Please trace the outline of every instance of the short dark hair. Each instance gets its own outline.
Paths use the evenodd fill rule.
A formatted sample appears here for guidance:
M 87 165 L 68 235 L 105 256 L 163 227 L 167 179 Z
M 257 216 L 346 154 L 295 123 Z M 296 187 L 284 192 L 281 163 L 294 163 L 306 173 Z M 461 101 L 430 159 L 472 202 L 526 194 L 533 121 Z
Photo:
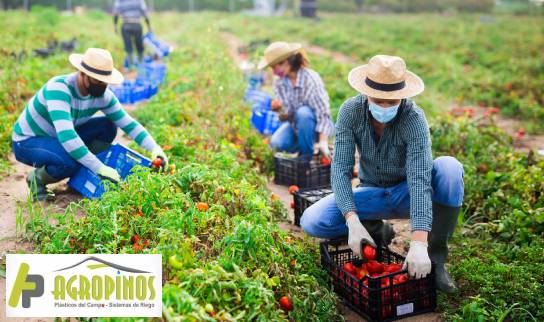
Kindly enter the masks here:
M 289 57 L 287 60 L 291 70 L 292 71 L 296 72 L 303 67 L 307 67 L 308 66 L 308 62 L 307 60 L 302 53 L 299 52 Z

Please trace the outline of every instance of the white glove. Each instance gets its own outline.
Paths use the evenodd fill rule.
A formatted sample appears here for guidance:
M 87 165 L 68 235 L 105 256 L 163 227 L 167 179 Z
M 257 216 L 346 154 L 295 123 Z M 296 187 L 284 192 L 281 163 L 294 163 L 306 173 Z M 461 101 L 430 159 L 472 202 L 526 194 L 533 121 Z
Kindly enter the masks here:
M 419 241 L 411 241 L 409 250 L 404 263 L 403 269 L 408 268 L 409 275 L 416 278 L 422 278 L 428 275 L 431 271 L 431 261 L 429 257 L 427 248 L 429 244 Z
M 159 157 L 162 158 L 163 162 L 164 163 L 162 163 L 165 168 L 168 163 L 168 159 L 166 155 L 162 149 L 159 145 L 156 145 L 154 149 L 153 147 L 152 153 L 152 157 L 155 158 Z
M 327 140 L 320 140 L 318 144 L 318 148 L 321 153 L 327 158 L 330 159 L 331 154 L 329 149 L 328 142 Z
M 103 165 L 98 169 L 97 174 L 103 177 L 112 181 L 117 182 L 121 181 L 121 178 L 119 174 L 116 169 L 110 167 L 105 165 Z
M 361 250 L 361 244 L 362 240 L 366 240 L 368 243 L 374 247 L 376 247 L 376 245 L 372 238 L 360 221 L 357 214 L 352 214 L 346 219 L 346 223 L 348 227 L 348 244 L 353 253 L 360 258 L 362 258 Z

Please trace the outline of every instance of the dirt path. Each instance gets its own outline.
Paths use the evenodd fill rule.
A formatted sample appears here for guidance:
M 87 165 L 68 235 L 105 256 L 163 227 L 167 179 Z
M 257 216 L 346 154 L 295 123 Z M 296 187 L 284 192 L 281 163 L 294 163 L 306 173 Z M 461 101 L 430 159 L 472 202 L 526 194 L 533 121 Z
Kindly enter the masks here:
M 521 137 L 517 135 L 519 130 L 524 128 L 523 122 L 519 120 L 510 118 L 506 118 L 500 115 L 493 115 L 493 121 L 496 126 L 504 131 L 513 138 L 513 145 L 517 151 L 525 152 L 529 152 L 529 150 L 534 150 L 534 152 L 544 155 L 544 134 L 540 134 L 534 135 L 530 134 L 526 134 Z M 484 116 L 487 109 L 486 107 L 474 106 L 467 106 L 466 109 L 474 109 L 474 118 L 480 118 L 484 120 L 484 123 L 490 123 L 489 118 Z
M 350 57 L 342 53 L 336 51 L 332 51 L 322 47 L 316 45 L 310 44 L 304 44 L 304 48 L 308 53 L 319 56 L 331 58 L 335 62 L 342 64 L 350 65 L 354 67 L 362 63 L 355 57 Z

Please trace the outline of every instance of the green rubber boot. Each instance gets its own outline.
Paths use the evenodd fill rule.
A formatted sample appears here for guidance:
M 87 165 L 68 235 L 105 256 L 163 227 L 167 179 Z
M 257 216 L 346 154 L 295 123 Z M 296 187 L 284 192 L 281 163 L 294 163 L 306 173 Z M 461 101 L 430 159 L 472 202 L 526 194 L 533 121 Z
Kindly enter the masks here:
M 52 183 L 58 182 L 59 180 L 49 175 L 46 171 L 45 166 L 34 169 L 29 173 L 26 179 L 33 201 L 41 201 L 45 200 L 49 201 L 53 200 L 55 196 L 53 192 L 47 189 L 46 185 Z
M 433 202 L 433 216 L 432 229 L 428 236 L 428 243 L 429 257 L 436 265 L 436 285 L 438 289 L 445 293 L 451 294 L 457 292 L 457 286 L 445 267 L 448 255 L 448 240 L 452 235 L 457 223 L 460 207 L 454 207 L 444 206 L 437 203 Z
M 395 235 L 392 225 L 386 223 L 382 220 L 362 220 L 361 222 L 367 230 L 374 240 L 377 245 L 388 246 L 391 242 Z

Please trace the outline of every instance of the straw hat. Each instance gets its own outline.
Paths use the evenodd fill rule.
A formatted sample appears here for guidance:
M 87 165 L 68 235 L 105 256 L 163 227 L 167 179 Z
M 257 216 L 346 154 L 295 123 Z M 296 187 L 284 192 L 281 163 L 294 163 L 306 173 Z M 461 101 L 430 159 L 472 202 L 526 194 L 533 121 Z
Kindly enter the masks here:
M 424 84 L 422 79 L 415 74 L 407 70 L 406 65 L 403 59 L 397 56 L 377 55 L 370 59 L 368 64 L 359 66 L 351 70 L 348 76 L 348 82 L 357 91 L 370 97 L 382 99 L 402 99 L 415 96 L 424 91 Z
M 302 47 L 302 45 L 298 43 L 277 42 L 273 42 L 265 49 L 264 56 L 261 60 L 258 65 L 258 69 L 263 69 L 271 65 L 273 65 L 284 60 L 300 51 Z
M 113 66 L 113 60 L 109 51 L 98 48 L 90 48 L 83 54 L 70 54 L 69 59 L 70 63 L 80 71 L 97 80 L 110 84 L 119 84 L 123 82 L 124 78 L 122 74 Z

